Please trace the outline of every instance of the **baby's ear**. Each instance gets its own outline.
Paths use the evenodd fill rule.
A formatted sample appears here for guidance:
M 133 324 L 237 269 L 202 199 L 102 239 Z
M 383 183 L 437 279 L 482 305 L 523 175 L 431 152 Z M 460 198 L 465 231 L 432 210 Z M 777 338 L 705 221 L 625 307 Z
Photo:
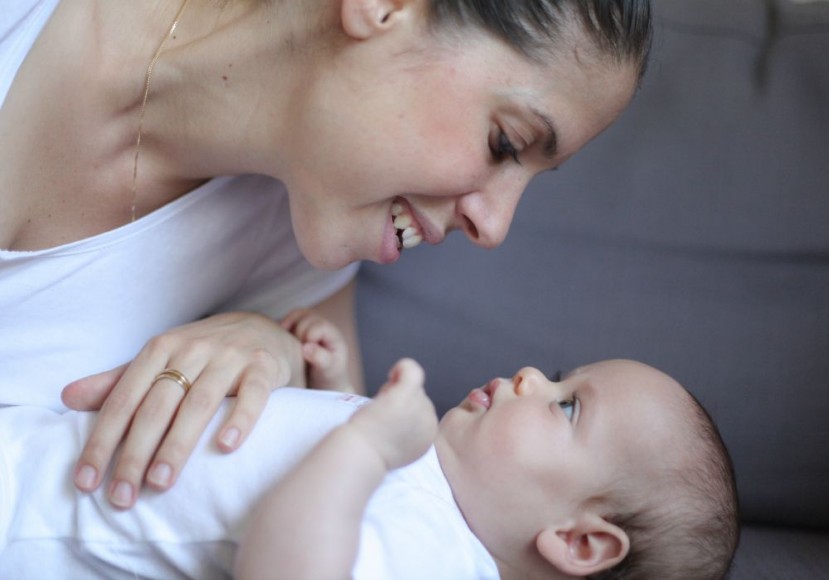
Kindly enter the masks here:
M 341 19 L 343 28 L 348 35 L 359 40 L 364 40 L 390 29 L 400 17 L 411 14 L 417 0 L 342 0 L 341 9 Z
M 580 520 L 562 527 L 552 526 L 543 530 L 536 538 L 536 546 L 542 557 L 560 571 L 568 575 L 582 577 L 613 567 L 625 558 L 629 550 L 629 539 L 626 533 L 620 528 L 595 515 L 585 515 Z

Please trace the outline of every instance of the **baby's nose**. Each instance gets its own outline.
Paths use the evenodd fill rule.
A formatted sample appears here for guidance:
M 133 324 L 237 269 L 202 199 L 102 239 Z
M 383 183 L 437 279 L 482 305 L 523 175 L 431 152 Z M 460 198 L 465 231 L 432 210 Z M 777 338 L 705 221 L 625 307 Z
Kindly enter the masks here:
M 530 367 L 524 367 L 517 372 L 513 378 L 513 384 L 516 394 L 521 395 L 527 395 L 532 393 L 544 384 L 547 380 L 544 374 L 536 368 Z

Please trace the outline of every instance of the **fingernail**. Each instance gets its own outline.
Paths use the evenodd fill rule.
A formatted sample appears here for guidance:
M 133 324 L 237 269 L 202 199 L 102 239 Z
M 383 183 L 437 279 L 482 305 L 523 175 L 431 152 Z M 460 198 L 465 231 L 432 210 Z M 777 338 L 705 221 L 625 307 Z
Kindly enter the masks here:
M 132 506 L 133 501 L 133 488 L 128 482 L 120 481 L 113 486 L 110 496 L 110 500 L 115 506 L 124 508 Z
M 157 463 L 151 470 L 148 475 L 148 481 L 153 484 L 160 487 L 165 487 L 170 484 L 172 477 L 172 470 L 171 466 L 165 463 Z
M 227 448 L 234 448 L 238 442 L 241 435 L 239 429 L 234 427 L 228 429 L 221 435 L 220 439 L 220 443 Z
M 92 467 L 88 465 L 83 465 L 77 472 L 75 478 L 75 485 L 86 491 L 91 491 L 94 487 L 97 476 L 97 471 Z

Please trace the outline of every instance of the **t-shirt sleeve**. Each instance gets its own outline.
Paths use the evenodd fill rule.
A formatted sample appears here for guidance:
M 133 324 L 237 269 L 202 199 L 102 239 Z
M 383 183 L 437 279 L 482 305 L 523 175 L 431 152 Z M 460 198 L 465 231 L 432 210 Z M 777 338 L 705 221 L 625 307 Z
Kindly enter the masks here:
M 471 546 L 469 532 L 455 522 L 456 518 L 452 510 L 425 494 L 388 494 L 378 500 L 372 499 L 362 525 L 357 559 L 352 571 L 352 579 L 357 580 L 379 580 L 383 579 L 408 580 L 449 580 L 491 578 L 481 567 Z

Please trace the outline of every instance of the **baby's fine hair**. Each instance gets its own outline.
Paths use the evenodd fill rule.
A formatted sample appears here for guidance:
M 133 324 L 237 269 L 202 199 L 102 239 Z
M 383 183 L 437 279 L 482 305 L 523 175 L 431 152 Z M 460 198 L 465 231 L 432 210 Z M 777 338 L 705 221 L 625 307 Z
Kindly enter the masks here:
M 617 64 L 633 63 L 638 69 L 640 78 L 644 73 L 648 62 L 653 33 L 650 0 L 431 0 L 431 18 L 434 25 L 471 25 L 484 29 L 532 59 L 542 61 L 562 44 L 563 39 L 572 38 L 573 24 L 577 24 L 599 50 L 599 54 Z
M 731 459 L 714 421 L 692 394 L 688 393 L 687 403 L 692 441 L 687 457 L 678 468 L 671 468 L 657 489 L 648 490 L 647 494 L 651 499 L 632 513 L 615 514 L 606 518 L 625 530 L 630 540 L 630 549 L 626 558 L 617 566 L 591 576 L 589 580 L 722 580 L 730 569 L 739 539 L 738 501 L 735 476 Z

